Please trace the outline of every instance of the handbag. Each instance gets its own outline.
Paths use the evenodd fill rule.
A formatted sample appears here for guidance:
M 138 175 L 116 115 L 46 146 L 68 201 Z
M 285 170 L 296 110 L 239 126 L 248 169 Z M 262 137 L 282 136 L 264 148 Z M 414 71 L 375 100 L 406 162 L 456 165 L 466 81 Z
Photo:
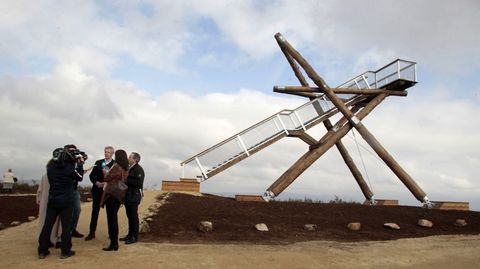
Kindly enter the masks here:
M 112 183 L 110 183 L 106 184 L 106 186 L 104 190 L 104 192 L 114 197 L 119 201 L 122 203 L 124 202 L 126 192 L 128 188 L 126 184 L 123 180 L 123 170 L 122 172 L 122 180 L 118 180 Z

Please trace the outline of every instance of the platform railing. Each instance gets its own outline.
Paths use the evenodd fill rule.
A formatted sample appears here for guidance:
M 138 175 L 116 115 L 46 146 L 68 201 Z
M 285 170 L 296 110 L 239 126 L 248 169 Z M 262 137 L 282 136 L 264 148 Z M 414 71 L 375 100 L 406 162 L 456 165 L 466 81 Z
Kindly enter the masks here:
M 315 125 L 329 117 L 337 112 L 337 108 L 327 99 L 322 96 L 302 105 L 292 110 L 285 109 L 207 149 L 186 160 L 181 162 L 182 170 L 182 177 L 185 177 L 186 168 L 191 173 L 192 169 L 198 171 L 194 167 L 200 170 L 202 176 L 197 176 L 200 180 L 204 180 L 224 169 L 236 163 L 241 159 L 248 157 L 253 153 L 283 137 L 288 135 L 290 130 L 301 130 L 305 131 Z M 416 63 L 409 61 L 398 59 L 375 71 L 367 71 L 348 81 L 338 86 L 337 88 L 356 88 L 360 89 L 381 88 L 391 83 L 400 79 L 416 82 Z M 342 94 L 342 99 L 345 100 L 347 105 L 351 104 L 361 96 L 350 94 Z

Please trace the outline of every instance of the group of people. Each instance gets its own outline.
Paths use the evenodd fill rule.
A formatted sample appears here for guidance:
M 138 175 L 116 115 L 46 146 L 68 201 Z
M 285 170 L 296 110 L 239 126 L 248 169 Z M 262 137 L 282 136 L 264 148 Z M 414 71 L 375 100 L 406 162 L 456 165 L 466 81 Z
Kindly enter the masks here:
M 110 244 L 102 250 L 107 251 L 116 251 L 119 247 L 119 241 L 125 241 L 125 244 L 137 243 L 139 230 L 138 207 L 142 199 L 143 193 L 144 170 L 139 164 L 141 158 L 140 154 L 133 152 L 128 156 L 124 150 L 120 149 L 116 151 L 110 145 L 104 148 L 104 159 L 97 160 L 92 168 L 87 169 L 83 168 L 87 155 L 77 149 L 75 145 L 68 145 L 55 150 L 52 158 L 47 165 L 47 173 L 43 177 L 37 195 L 37 202 L 40 206 L 39 214 L 40 224 L 38 254 L 41 259 L 49 255 L 49 248 L 55 246 L 61 248 L 61 258 L 67 258 L 76 254 L 72 249 L 71 237 L 84 237 L 77 230 L 77 225 L 80 214 L 80 194 L 78 190 L 78 182 L 82 181 L 84 174 L 92 169 L 89 177 L 92 184 L 92 208 L 89 232 L 85 239 L 87 241 L 94 240 L 100 209 L 105 207 L 106 211 Z M 123 202 L 128 220 L 128 234 L 119 239 L 118 216 L 118 210 Z M 120 198 L 108 192 L 109 187 L 121 182 L 125 183 L 127 187 L 124 197 Z

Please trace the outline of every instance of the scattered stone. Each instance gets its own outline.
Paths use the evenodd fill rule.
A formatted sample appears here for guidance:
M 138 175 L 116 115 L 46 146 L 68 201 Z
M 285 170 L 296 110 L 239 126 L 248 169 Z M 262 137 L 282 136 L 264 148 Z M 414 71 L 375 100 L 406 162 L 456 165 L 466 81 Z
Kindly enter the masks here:
M 465 219 L 457 219 L 454 224 L 454 226 L 460 227 L 464 227 L 467 226 L 467 221 L 466 223 Z
M 433 223 L 431 221 L 424 219 L 419 219 L 417 223 L 419 226 L 427 228 L 431 228 L 433 227 Z
M 11 222 L 10 226 L 17 226 L 21 224 L 21 222 L 19 221 L 14 221 L 12 222 Z
M 394 223 L 384 223 L 384 227 L 391 228 L 389 229 L 399 230 L 400 228 L 400 226 L 398 224 Z
M 5 229 L 5 225 L 4 224 L 0 222 L 0 230 Z
M 30 221 L 32 221 L 36 219 L 36 217 L 34 216 L 29 216 L 28 219 Z
M 92 202 L 94 200 L 92 198 L 88 197 L 87 200 L 87 202 Z
M 144 219 L 148 222 L 154 221 L 153 220 L 153 219 L 149 217 L 149 218 Z
M 211 232 L 213 230 L 213 226 L 212 222 L 208 221 L 202 221 L 198 224 L 197 228 L 199 228 L 197 229 L 203 232 Z
M 150 228 L 148 223 L 146 221 L 142 221 L 139 228 L 139 233 L 146 233 L 150 232 Z
M 305 224 L 304 227 L 305 230 L 310 231 L 315 231 L 317 229 L 317 225 L 315 224 Z
M 256 230 L 263 232 L 268 232 L 269 230 L 266 224 L 262 223 L 257 224 L 255 226 Z
M 349 223 L 347 226 L 348 229 L 353 231 L 357 231 L 361 229 L 361 223 L 357 222 L 351 222 L 353 223 Z

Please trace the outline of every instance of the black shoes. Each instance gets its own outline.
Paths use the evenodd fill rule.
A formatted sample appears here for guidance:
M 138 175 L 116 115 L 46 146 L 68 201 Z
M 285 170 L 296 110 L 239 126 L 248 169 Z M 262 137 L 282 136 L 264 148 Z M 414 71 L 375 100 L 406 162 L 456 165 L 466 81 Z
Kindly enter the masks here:
M 49 254 L 50 256 L 50 251 L 47 250 L 46 252 L 42 253 L 38 253 L 38 258 L 41 259 L 45 259 Z
M 84 237 L 84 235 L 79 233 L 77 230 L 73 230 L 71 234 L 73 238 L 74 237 L 76 238 L 80 238 Z
M 60 259 L 65 259 L 75 255 L 75 251 L 70 250 L 68 253 L 62 253 L 60 257 Z
M 95 238 L 95 234 L 89 233 L 85 239 L 85 241 L 89 241 Z
M 61 242 L 58 242 L 58 240 L 55 244 L 55 249 L 59 249 L 61 246 Z
M 51 248 L 55 246 L 51 241 L 49 242 L 48 243 L 48 248 Z
M 110 246 L 102 249 L 104 251 L 117 251 L 119 249 L 119 245 L 109 245 Z
M 125 241 L 125 244 L 129 245 L 127 244 L 132 244 L 137 242 L 137 239 L 134 237 L 132 237 L 130 238 Z
M 130 237 L 131 236 L 127 235 L 126 236 L 119 239 L 119 241 L 126 241 L 130 239 Z

